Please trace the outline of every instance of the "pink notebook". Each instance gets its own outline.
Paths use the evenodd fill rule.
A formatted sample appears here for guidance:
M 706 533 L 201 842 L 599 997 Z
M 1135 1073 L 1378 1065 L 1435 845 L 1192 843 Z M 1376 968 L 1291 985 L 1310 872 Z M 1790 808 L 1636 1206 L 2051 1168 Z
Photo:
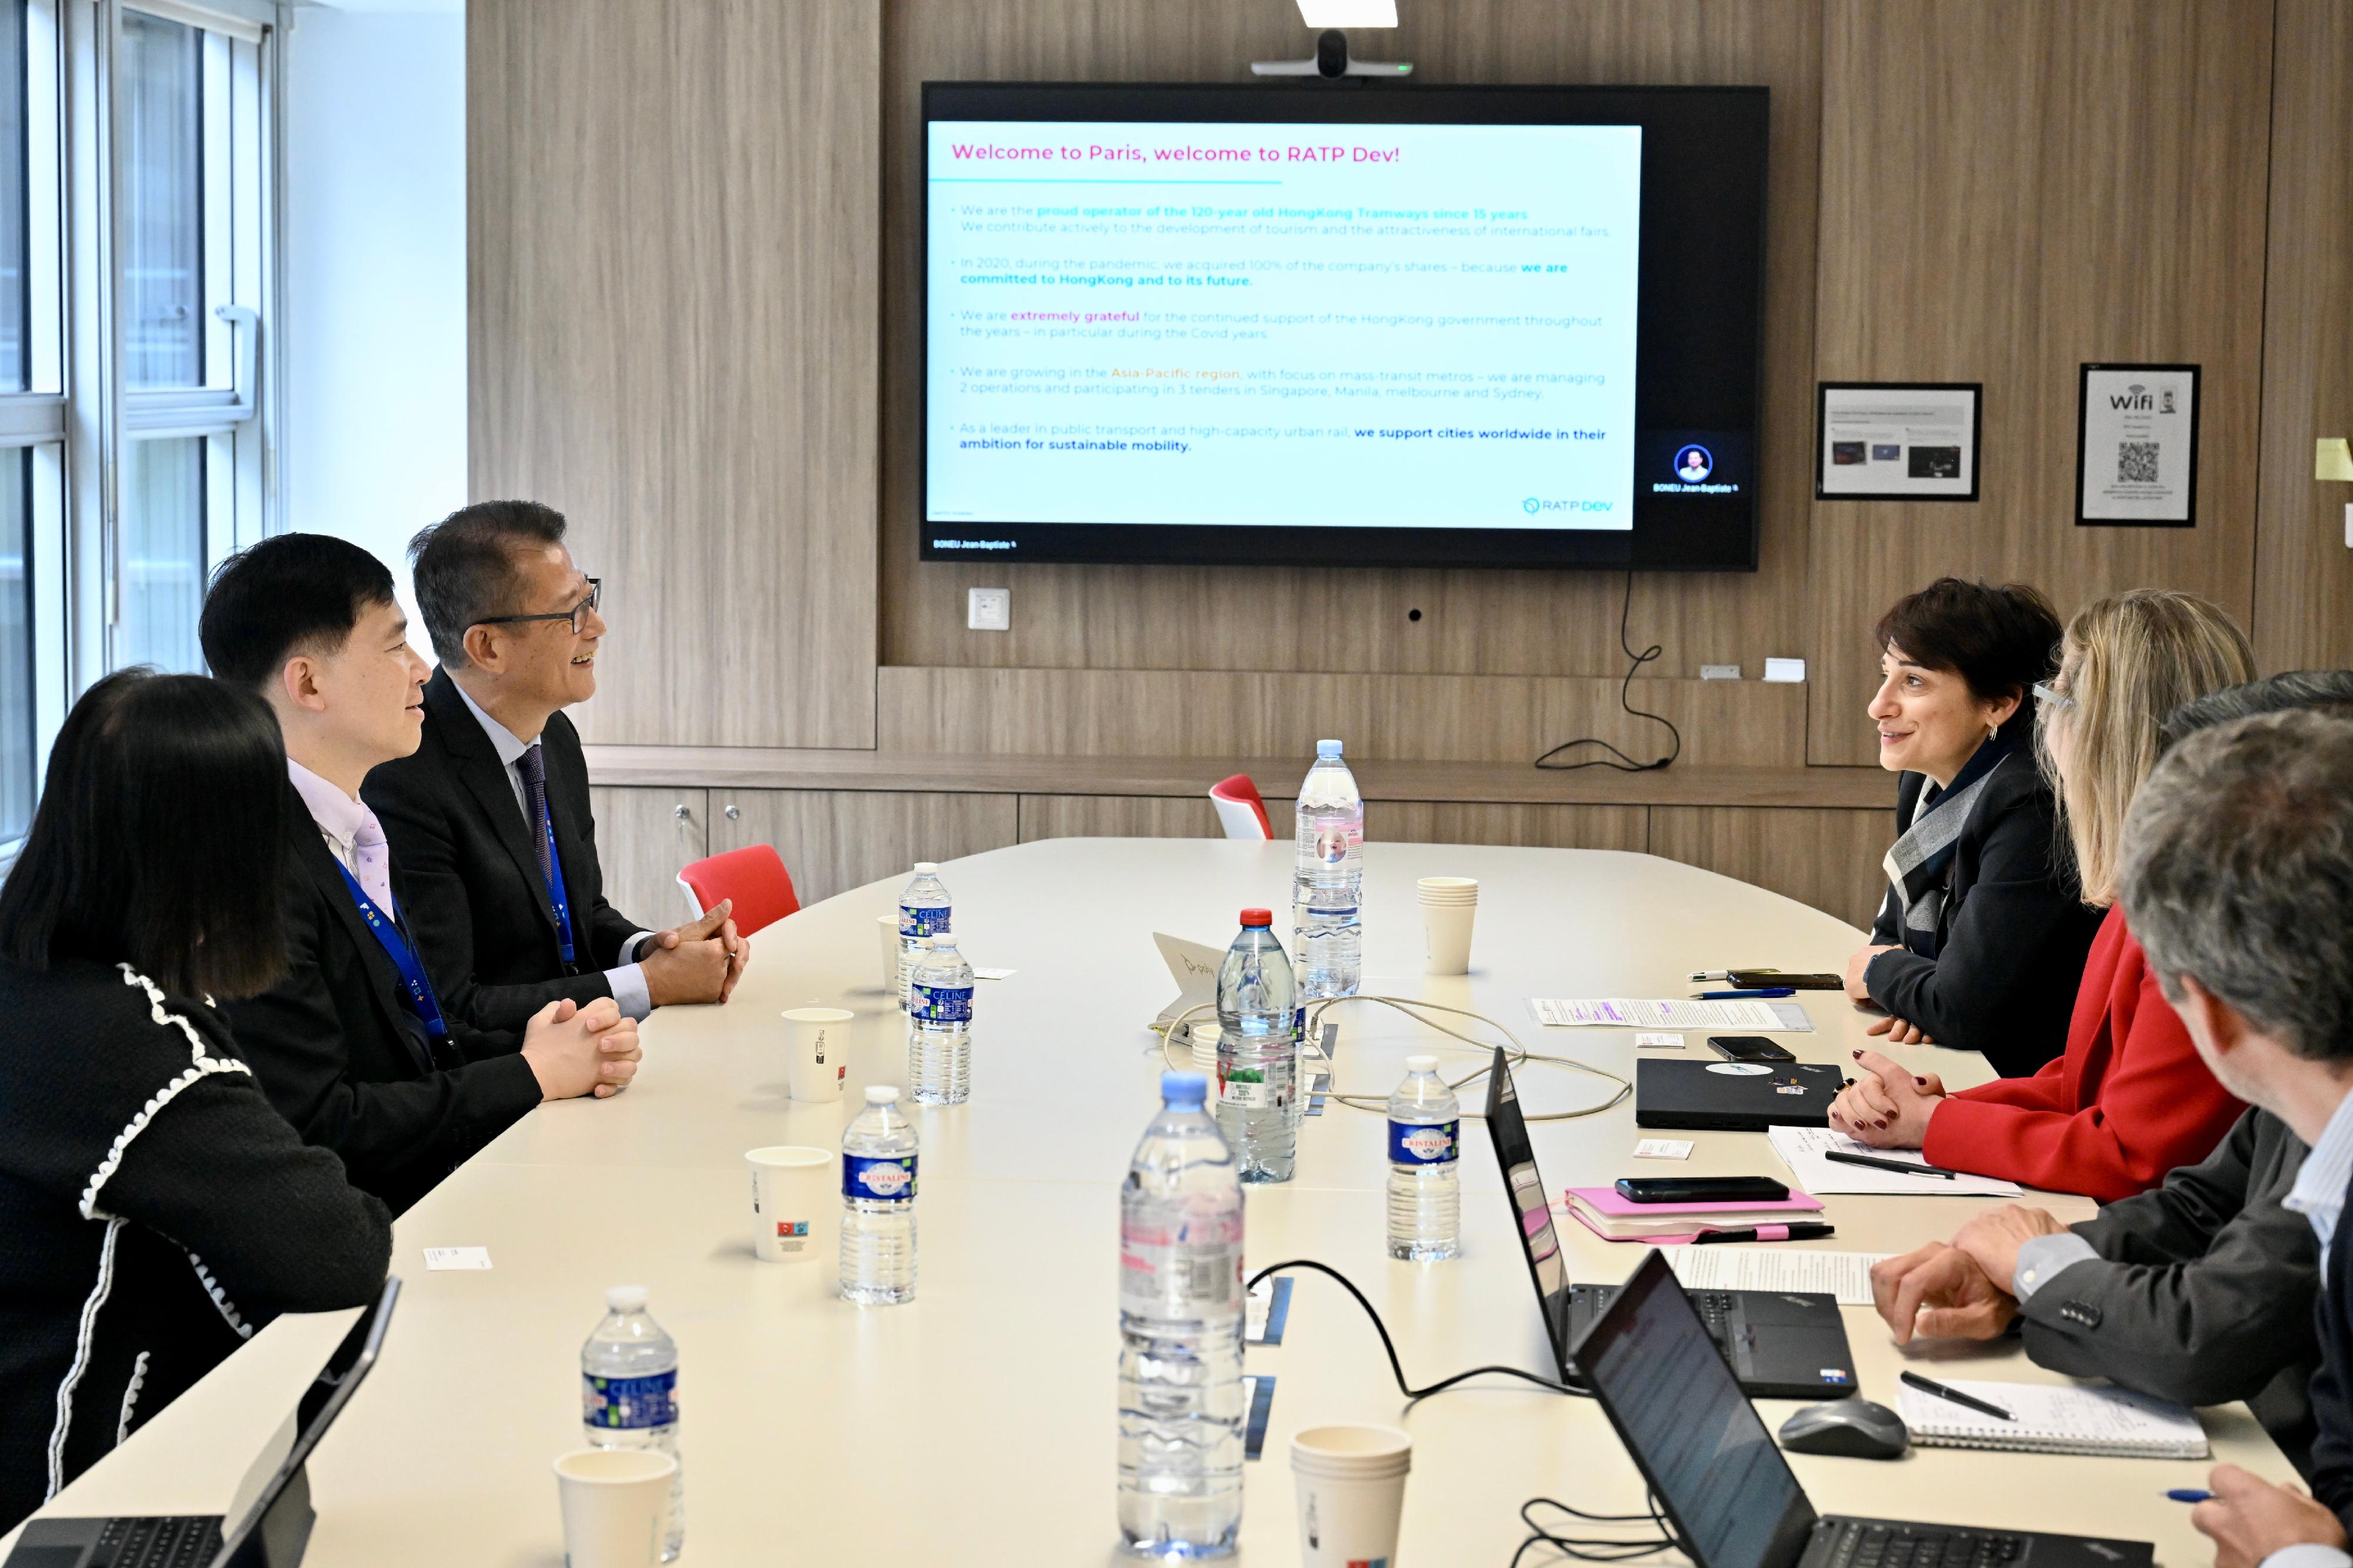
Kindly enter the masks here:
M 1569 1213 L 1594 1233 L 1612 1241 L 1637 1241 L 1650 1245 L 1681 1245 L 1689 1243 L 1703 1230 L 1718 1230 L 1813 1218 L 1824 1208 L 1820 1199 L 1797 1191 L 1782 1201 L 1704 1202 L 1678 1204 L 1638 1204 L 1625 1198 L 1611 1187 L 1568 1188 L 1564 1194 Z M 1670 1219 L 1689 1216 L 1693 1230 L 1672 1233 L 1651 1229 L 1623 1228 L 1617 1223 Z

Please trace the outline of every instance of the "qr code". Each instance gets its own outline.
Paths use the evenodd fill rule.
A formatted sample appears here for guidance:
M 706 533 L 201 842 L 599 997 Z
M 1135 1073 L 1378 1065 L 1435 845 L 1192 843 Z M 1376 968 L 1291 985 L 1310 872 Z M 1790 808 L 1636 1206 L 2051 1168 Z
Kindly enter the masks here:
M 2118 444 L 2118 481 L 2122 483 L 2154 483 L 2158 481 L 2158 442 L 2127 442 Z

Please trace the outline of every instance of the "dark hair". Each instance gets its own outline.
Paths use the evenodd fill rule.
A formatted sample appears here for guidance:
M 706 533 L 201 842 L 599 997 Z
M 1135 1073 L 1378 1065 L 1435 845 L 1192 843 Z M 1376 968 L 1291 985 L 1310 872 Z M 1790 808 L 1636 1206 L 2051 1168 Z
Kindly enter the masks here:
M 51 751 L 39 807 L 0 896 L 0 957 L 38 971 L 72 959 L 129 964 L 165 990 L 190 996 L 241 997 L 266 990 L 285 969 L 282 820 L 288 789 L 286 755 L 274 715 L 255 692 L 200 675 L 158 675 L 142 667 L 120 671 L 92 685 L 69 713 Z
M 522 582 L 515 559 L 516 548 L 561 543 L 567 525 L 564 514 L 536 501 L 511 500 L 478 502 L 460 509 L 417 533 L 409 547 L 417 601 L 433 647 L 441 662 L 451 668 L 465 668 L 464 637 L 469 628 L 493 616 L 522 613 Z
M 366 551 L 344 540 L 323 534 L 289 533 L 267 539 L 228 558 L 214 574 L 201 613 L 199 635 L 206 661 L 216 677 L 257 690 L 274 680 L 289 658 L 301 653 L 331 653 L 343 647 L 366 608 L 396 603 L 392 576 L 385 565 Z
M 1957 674 L 1979 701 L 2015 695 L 2021 706 L 2002 728 L 2030 728 L 2034 708 L 2029 688 L 2056 672 L 2063 627 L 2049 601 L 2033 586 L 2017 584 L 1999 586 L 1947 576 L 1897 601 L 1878 621 L 1873 635 L 1881 651 L 1898 647 L 1908 660 L 1927 668 Z
M 2345 937 L 2353 925 L 2353 719 L 2325 710 L 2270 712 L 2191 733 L 2158 763 L 2136 796 L 2125 827 L 2120 887 L 2133 931 L 2168 997 L 2178 1002 L 2189 977 L 2302 1058 L 2339 1062 L 2353 1059 L 2353 959 Z
M 2165 720 L 2160 730 L 2160 746 L 2168 749 L 2202 729 L 2260 714 L 2295 710 L 2353 710 L 2353 670 L 2289 671 L 2227 688 L 2179 704 Z

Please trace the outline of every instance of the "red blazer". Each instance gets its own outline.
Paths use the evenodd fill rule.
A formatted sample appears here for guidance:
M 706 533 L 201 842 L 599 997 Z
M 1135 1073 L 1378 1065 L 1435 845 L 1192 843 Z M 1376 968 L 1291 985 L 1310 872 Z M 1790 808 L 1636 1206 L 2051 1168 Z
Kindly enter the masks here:
M 2200 1161 L 2214 1149 L 2243 1110 L 2204 1067 L 2116 906 L 2109 909 L 2087 957 L 2063 1056 L 2030 1078 L 2000 1079 L 1948 1096 L 1932 1113 L 1924 1142 L 1924 1154 L 1934 1164 L 2110 1202 L 2153 1188 L 2174 1168 Z

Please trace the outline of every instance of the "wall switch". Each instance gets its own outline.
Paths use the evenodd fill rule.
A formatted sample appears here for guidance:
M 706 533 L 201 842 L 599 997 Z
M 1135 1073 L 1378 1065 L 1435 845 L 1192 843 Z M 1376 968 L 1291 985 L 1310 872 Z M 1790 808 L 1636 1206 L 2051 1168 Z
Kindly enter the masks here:
M 1008 631 L 1010 623 L 1009 587 L 980 588 L 968 589 L 967 629 Z
M 1700 670 L 1700 678 L 1704 680 L 1738 680 L 1742 679 L 1742 669 L 1738 664 L 1702 664 Z
M 2353 548 L 2353 502 L 2348 502 L 2345 507 L 2345 536 L 2348 548 Z

